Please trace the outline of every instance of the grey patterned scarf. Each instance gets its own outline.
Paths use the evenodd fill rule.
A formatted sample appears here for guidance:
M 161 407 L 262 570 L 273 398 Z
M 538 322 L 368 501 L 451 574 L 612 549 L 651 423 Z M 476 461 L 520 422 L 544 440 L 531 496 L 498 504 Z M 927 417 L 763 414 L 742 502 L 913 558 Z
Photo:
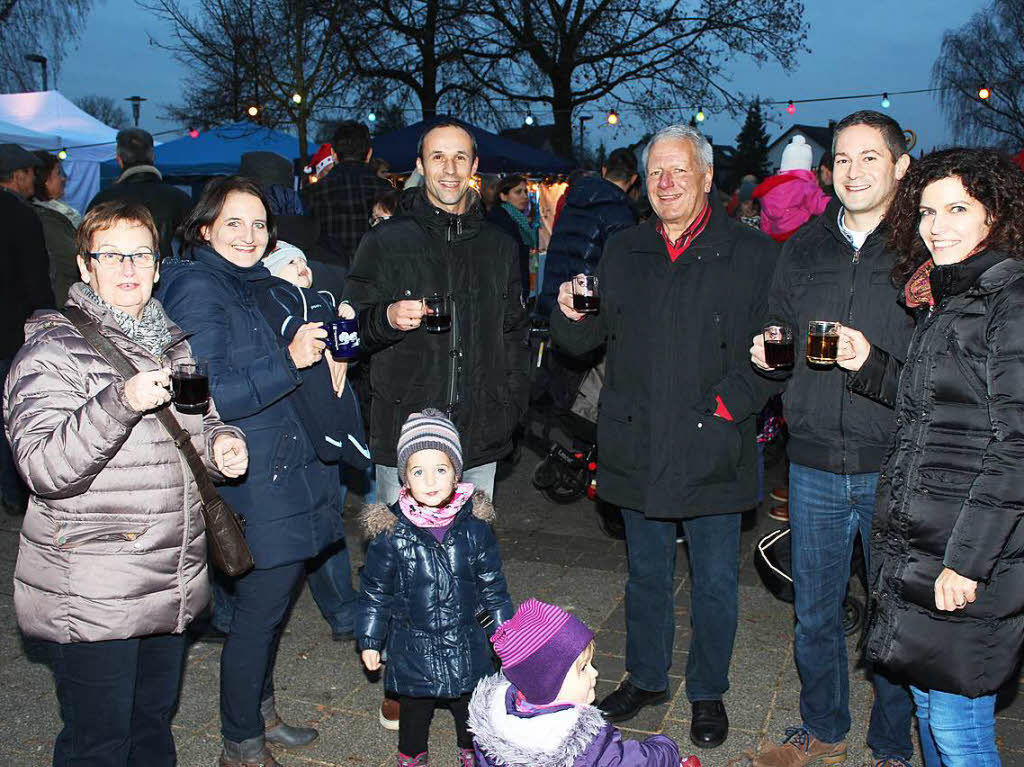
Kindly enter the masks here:
M 110 313 L 127 337 L 151 353 L 160 356 L 171 338 L 166 315 L 156 301 L 150 299 L 143 309 L 140 319 L 136 319 L 102 300 L 88 284 L 78 283 L 82 295 L 93 303 Z

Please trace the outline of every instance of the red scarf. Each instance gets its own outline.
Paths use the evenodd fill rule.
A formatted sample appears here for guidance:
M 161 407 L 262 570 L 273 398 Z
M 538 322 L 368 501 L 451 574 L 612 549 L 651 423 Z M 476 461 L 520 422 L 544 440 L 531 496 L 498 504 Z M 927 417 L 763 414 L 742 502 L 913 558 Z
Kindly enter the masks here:
M 692 243 L 705 229 L 710 219 L 710 206 L 707 199 L 699 214 L 687 229 L 674 242 L 670 240 L 661 221 L 657 224 L 656 229 L 663 237 L 670 260 L 674 262 L 689 248 Z

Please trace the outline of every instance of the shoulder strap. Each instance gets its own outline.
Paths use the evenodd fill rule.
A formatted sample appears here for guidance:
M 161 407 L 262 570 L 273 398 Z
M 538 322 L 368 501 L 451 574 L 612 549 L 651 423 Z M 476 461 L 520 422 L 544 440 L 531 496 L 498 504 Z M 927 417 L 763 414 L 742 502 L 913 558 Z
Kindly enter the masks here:
M 61 311 L 75 326 L 86 340 L 111 366 L 120 375 L 126 380 L 136 375 L 139 371 L 110 340 L 103 335 L 91 317 L 83 310 L 74 306 L 66 306 Z M 168 407 L 163 407 L 154 413 L 170 436 L 181 453 L 195 479 L 203 502 L 207 503 L 217 495 L 208 473 L 186 430 L 182 428 Z

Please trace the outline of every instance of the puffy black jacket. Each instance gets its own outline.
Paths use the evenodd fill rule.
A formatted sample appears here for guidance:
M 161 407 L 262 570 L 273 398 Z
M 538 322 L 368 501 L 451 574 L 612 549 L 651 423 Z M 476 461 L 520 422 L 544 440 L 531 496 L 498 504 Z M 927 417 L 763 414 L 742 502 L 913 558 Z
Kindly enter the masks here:
M 408 696 L 454 698 L 473 690 L 479 679 L 493 671 L 488 639 L 475 617 L 481 608 L 489 613 L 497 627 L 514 614 L 491 521 L 495 518 L 492 503 L 479 491 L 462 507 L 440 544 L 430 531 L 416 527 L 402 514 L 398 502 L 390 507 L 377 503 L 364 510 L 362 520 L 366 538 L 372 538 L 360 576 L 361 586 L 356 631 L 360 649 L 387 649 L 385 689 Z
M 153 216 L 159 235 L 159 245 L 161 258 L 168 259 L 174 256 L 172 242 L 178 228 L 192 210 L 193 202 L 189 195 L 173 186 L 164 182 L 158 170 L 151 166 L 135 166 L 125 171 L 117 181 L 107 188 L 99 192 L 89 203 L 88 210 L 100 203 L 112 200 L 128 200 L 141 203 L 147 207 Z
M 430 204 L 421 188 L 402 197 L 396 215 L 368 232 L 360 244 L 344 295 L 359 311 L 359 324 L 364 350 L 372 354 L 371 377 L 372 394 L 370 444 L 375 463 L 393 466 L 397 463 L 396 446 L 402 424 L 410 413 L 431 407 L 449 411 L 460 432 L 466 469 L 493 461 L 509 452 L 513 431 L 526 409 L 528 393 L 528 324 L 522 300 L 516 242 L 484 220 L 478 200 L 463 216 L 450 215 Z M 392 329 L 386 315 L 388 305 L 400 299 L 416 299 L 433 292 L 446 292 L 452 300 L 452 329 L 449 333 L 431 334 L 423 327 L 407 332 Z
M 872 587 L 866 646 L 868 656 L 921 687 L 973 697 L 994 693 L 1016 670 L 1024 637 L 1024 488 L 1020 475 L 1024 451 L 1024 262 L 985 252 L 957 265 L 935 267 L 930 277 L 936 309 L 922 313 L 903 365 L 877 345 L 858 374 L 850 377 L 851 388 L 895 407 L 897 428 L 880 477 L 871 541 Z M 976 601 L 953 613 L 935 609 L 934 583 L 945 566 L 979 583 Z
M 866 398 L 853 397 L 846 389 L 846 375 L 840 368 L 814 369 L 805 362 L 807 325 L 812 320 L 838 321 L 862 331 L 869 339 L 901 358 L 913 330 L 913 318 L 897 301 L 899 291 L 889 279 L 894 257 L 885 245 L 886 231 L 884 223 L 868 236 L 860 250 L 856 251 L 838 227 L 839 202 L 832 201 L 824 214 L 808 224 L 784 245 L 772 283 L 766 317 L 784 321 L 793 328 L 797 361 L 783 393 L 784 410 L 789 431 L 788 452 L 791 462 L 838 474 L 877 473 L 894 428 L 892 411 Z
M 565 205 L 556 223 L 548 248 L 545 263 L 542 289 L 538 298 L 537 313 L 546 317 L 555 306 L 560 285 L 579 273 L 593 273 L 609 238 L 615 233 L 636 225 L 637 215 L 629 197 L 615 184 L 597 176 L 585 176 L 572 184 L 567 193 Z
M 749 358 L 750 339 L 762 324 L 766 285 L 776 263 L 777 246 L 768 236 L 728 218 L 712 193 L 712 215 L 707 227 L 673 264 L 654 219 L 612 236 L 598 267 L 601 302 L 599 313 L 571 323 L 557 307 L 551 314 L 551 335 L 558 346 L 577 356 L 607 343 L 606 372 L 599 403 L 598 432 L 598 494 L 610 503 L 643 511 L 652 518 L 678 518 L 739 511 L 752 507 L 756 500 L 755 415 L 778 386 L 752 373 Z M 736 421 L 714 416 L 716 395 L 720 396 Z

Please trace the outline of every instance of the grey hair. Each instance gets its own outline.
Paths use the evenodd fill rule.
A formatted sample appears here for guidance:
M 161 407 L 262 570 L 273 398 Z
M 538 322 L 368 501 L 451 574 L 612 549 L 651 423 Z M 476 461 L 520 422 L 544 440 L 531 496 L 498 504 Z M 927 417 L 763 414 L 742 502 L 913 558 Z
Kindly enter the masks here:
M 642 155 L 642 163 L 646 171 L 649 153 L 652 147 L 659 141 L 669 139 L 684 139 L 692 142 L 697 156 L 702 162 L 705 171 L 713 168 L 713 148 L 706 138 L 696 129 L 689 125 L 680 123 L 671 125 L 661 129 L 653 136 L 643 150 Z

